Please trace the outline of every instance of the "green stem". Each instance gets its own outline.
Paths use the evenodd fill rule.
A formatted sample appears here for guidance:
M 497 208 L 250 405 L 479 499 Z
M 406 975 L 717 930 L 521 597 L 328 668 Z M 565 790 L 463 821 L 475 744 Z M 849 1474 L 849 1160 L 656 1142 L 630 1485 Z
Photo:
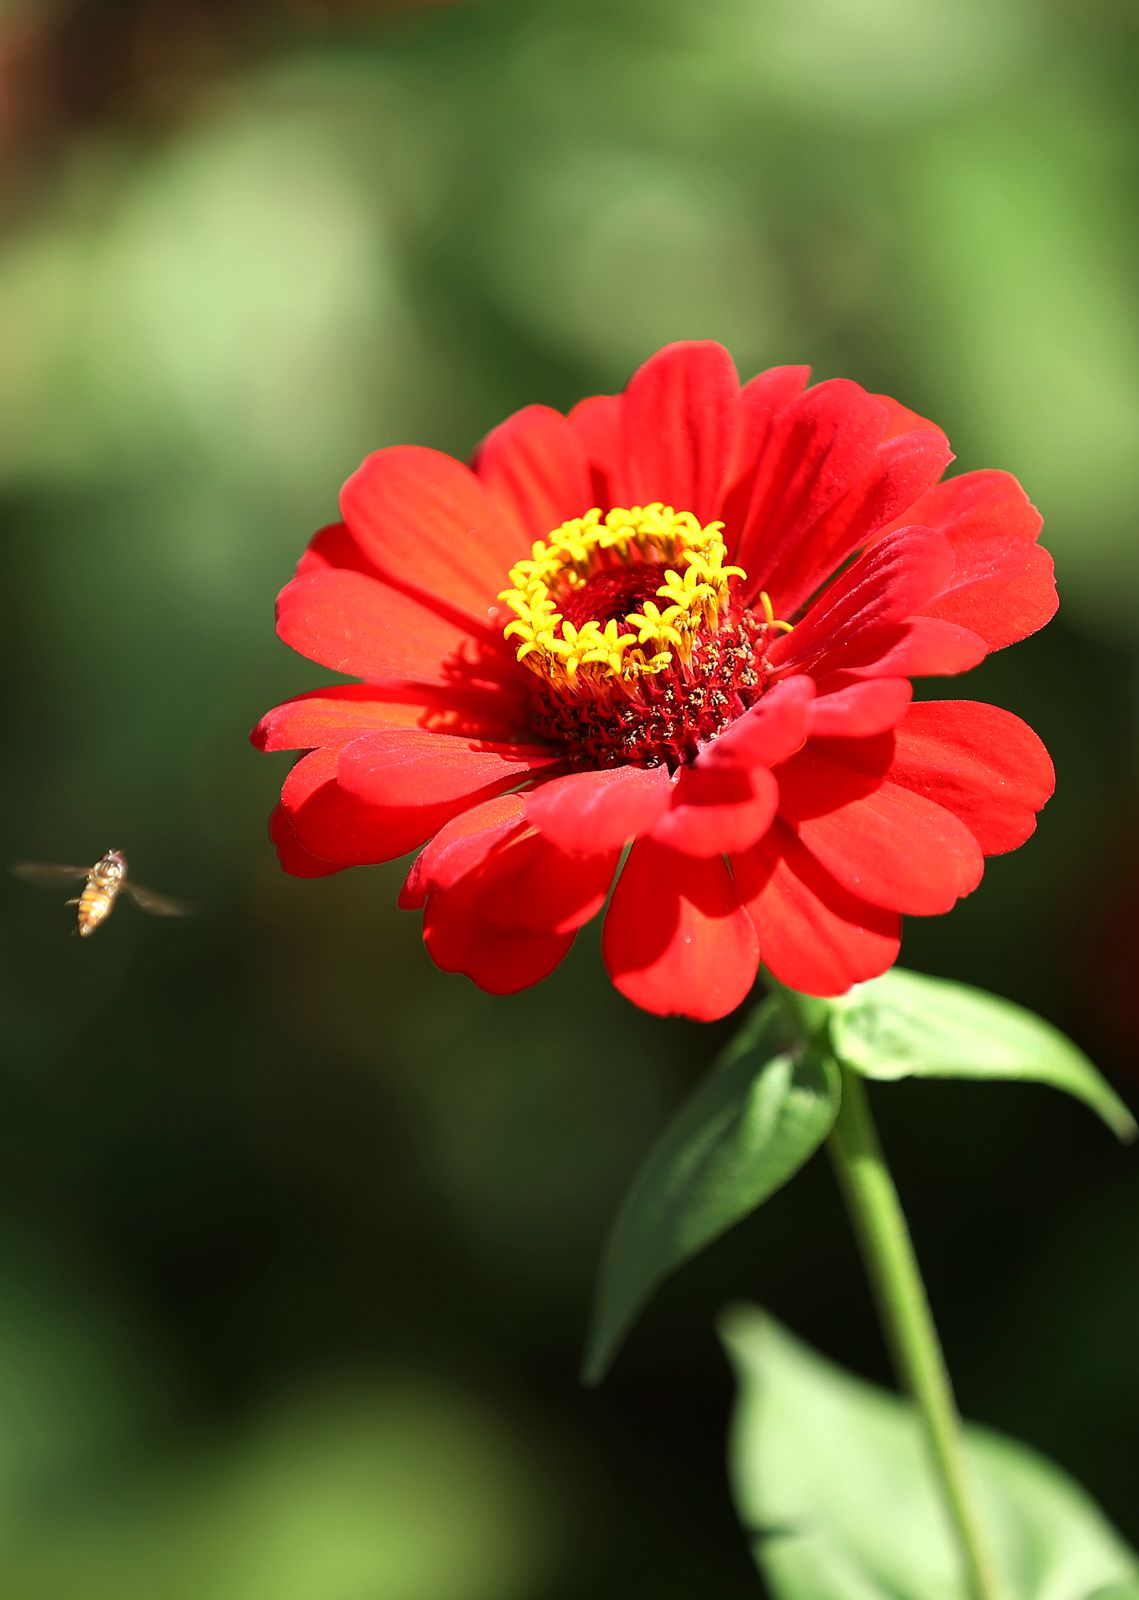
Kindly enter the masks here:
M 908 1391 L 919 1413 L 941 1497 L 958 1546 L 973 1600 L 1003 1600 L 1004 1593 L 981 1530 L 965 1460 L 961 1426 L 946 1366 L 901 1204 L 880 1146 L 862 1079 L 841 1065 L 842 1085 L 841 1108 L 828 1145 L 853 1224 L 899 1382 Z

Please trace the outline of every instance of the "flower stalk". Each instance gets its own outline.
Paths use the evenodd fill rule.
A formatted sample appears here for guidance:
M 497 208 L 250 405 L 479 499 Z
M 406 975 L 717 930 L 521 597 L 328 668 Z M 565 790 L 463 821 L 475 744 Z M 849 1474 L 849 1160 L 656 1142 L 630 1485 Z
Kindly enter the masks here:
M 868 1275 L 897 1378 L 912 1399 L 921 1422 L 937 1486 L 958 1549 L 972 1600 L 1007 1600 L 982 1530 L 965 1457 L 961 1424 L 942 1351 L 904 1213 L 878 1139 L 864 1084 L 859 1076 L 841 1064 L 841 1107 L 829 1141 L 830 1153 Z

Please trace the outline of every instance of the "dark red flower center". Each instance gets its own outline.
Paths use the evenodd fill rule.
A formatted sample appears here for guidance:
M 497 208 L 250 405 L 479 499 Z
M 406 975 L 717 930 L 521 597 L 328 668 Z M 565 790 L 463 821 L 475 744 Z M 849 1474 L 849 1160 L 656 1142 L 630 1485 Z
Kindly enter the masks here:
M 501 595 L 514 615 L 503 632 L 518 642 L 517 657 L 532 671 L 531 721 L 538 736 L 562 746 L 572 765 L 597 768 L 623 764 L 679 766 L 694 759 L 700 748 L 758 700 L 767 681 L 766 647 L 787 624 L 776 621 L 765 596 L 761 614 L 741 605 L 737 586 L 747 575 L 727 563 L 721 523 L 702 525 L 690 514 L 656 503 L 643 507 L 596 510 L 557 529 L 510 572 L 511 587 Z
M 660 562 L 642 562 L 631 568 L 601 570 L 586 578 L 579 588 L 570 590 L 561 602 L 563 620 L 579 628 L 592 619 L 603 626 L 610 621 L 621 623 L 631 614 L 640 612 L 647 601 L 655 601 L 665 580 L 666 569 Z

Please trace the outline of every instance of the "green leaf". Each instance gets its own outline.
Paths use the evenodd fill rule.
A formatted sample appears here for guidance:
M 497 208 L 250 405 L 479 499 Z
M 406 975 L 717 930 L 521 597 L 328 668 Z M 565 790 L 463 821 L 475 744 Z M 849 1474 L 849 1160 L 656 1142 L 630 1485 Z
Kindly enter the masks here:
M 724 1316 L 720 1329 L 740 1384 L 729 1450 L 735 1504 L 774 1600 L 969 1600 L 940 1504 L 935 1495 L 916 1416 L 904 1400 L 848 1375 L 806 1347 L 770 1318 L 752 1307 L 735 1307 Z M 1139 1577 L 1139 1557 L 1125 1545 L 1084 1491 L 1043 1457 L 996 1434 L 968 1427 L 966 1450 L 984 1525 L 1010 1600 L 1087 1600 L 1105 1585 L 1123 1584 L 1117 1599 L 1125 1600 Z M 1096 1600 L 1117 1600 L 1111 1588 Z
M 761 1006 L 673 1120 L 637 1176 L 616 1219 L 603 1256 L 583 1366 L 583 1380 L 590 1385 L 601 1381 L 629 1328 L 655 1288 L 682 1263 L 760 1205 L 801 1167 L 829 1132 L 838 1110 L 838 1076 L 831 1062 L 808 1055 L 800 1059 L 789 1052 L 779 1003 L 769 1000 Z
M 876 980 L 859 985 L 832 1004 L 831 1039 L 835 1054 L 848 1066 L 867 1078 L 889 1080 L 910 1076 L 1003 1079 L 1046 1083 L 1069 1093 L 1089 1105 L 1121 1139 L 1132 1140 L 1139 1130 L 1130 1112 L 1087 1057 L 1051 1025 L 1019 1006 L 970 987 L 894 968 Z

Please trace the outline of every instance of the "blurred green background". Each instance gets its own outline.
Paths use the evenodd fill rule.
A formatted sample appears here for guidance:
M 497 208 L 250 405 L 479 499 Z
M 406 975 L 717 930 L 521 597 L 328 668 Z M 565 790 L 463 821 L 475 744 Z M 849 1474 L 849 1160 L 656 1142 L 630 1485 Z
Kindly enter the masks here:
M 606 1224 L 638 1158 L 728 1031 L 640 1016 L 603 979 L 594 930 L 543 988 L 493 1000 L 429 964 L 415 919 L 394 910 L 400 865 L 303 883 L 279 874 L 264 825 L 288 763 L 252 753 L 245 732 L 267 706 L 329 678 L 274 640 L 271 604 L 312 530 L 334 516 L 339 484 L 370 448 L 413 440 L 464 455 L 509 410 L 615 388 L 661 342 L 700 335 L 727 342 L 744 374 L 791 361 L 888 391 L 946 427 L 962 467 L 1010 467 L 1042 508 L 1060 572 L 1063 615 L 1044 635 L 985 665 L 969 689 L 1028 716 L 1055 754 L 1060 788 L 1029 848 L 990 867 L 982 890 L 949 918 L 910 924 L 903 959 L 1019 998 L 1069 1029 L 1135 1103 L 1139 902 L 1136 189 L 1136 10 L 1027 0 L 583 0 L 386 7 L 316 0 L 0 0 L 0 497 L 5 535 L 6 778 L 0 798 L 7 856 L 87 861 L 118 845 L 143 881 L 202 903 L 187 923 L 151 923 L 126 906 L 94 942 L 72 941 L 62 904 L 11 880 L 0 894 L 3 1142 L 0 1170 L 0 1596 L 15 1600 L 553 1600 L 754 1596 L 759 1585 L 729 1508 L 721 1456 L 730 1389 L 711 1319 L 729 1298 L 755 1295 L 831 1356 L 880 1378 L 886 1362 L 824 1161 L 667 1288 L 599 1393 L 575 1381 L 593 1270 Z M 875 1094 L 966 1411 L 1056 1455 L 1139 1541 L 1139 1192 L 1136 1165 L 1081 1108 L 1044 1090 L 922 1084 Z

